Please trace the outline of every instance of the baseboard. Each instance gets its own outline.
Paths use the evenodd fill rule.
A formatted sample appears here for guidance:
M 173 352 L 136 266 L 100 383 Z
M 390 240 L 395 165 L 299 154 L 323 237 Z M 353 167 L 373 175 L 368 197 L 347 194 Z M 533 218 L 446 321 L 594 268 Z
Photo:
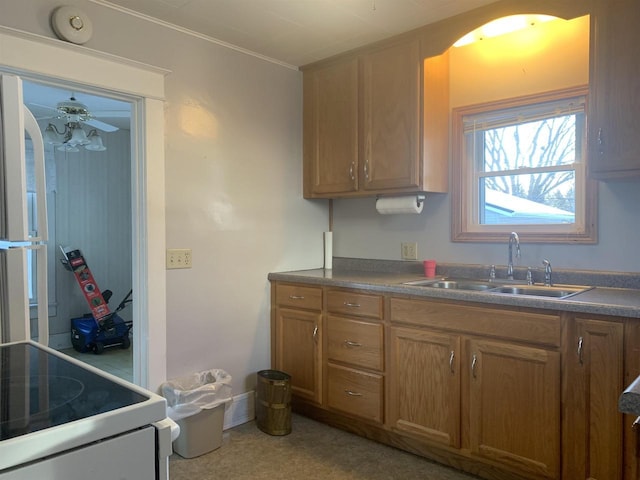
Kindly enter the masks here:
M 70 348 L 72 348 L 71 338 L 70 331 L 69 333 L 53 334 L 49 335 L 49 347 L 56 350 L 60 350 Z
M 223 430 L 224 430 L 252 421 L 255 417 L 255 391 L 252 390 L 233 397 L 231 402 L 228 405 L 225 411 Z

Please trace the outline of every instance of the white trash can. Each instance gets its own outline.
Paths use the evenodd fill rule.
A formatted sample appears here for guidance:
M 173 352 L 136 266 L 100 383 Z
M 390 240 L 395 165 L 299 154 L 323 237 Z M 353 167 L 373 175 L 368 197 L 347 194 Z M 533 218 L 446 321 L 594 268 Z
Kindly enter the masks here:
M 162 395 L 166 398 L 168 406 L 168 416 L 180 426 L 180 433 L 178 437 L 173 443 L 173 451 L 185 458 L 193 458 L 210 452 L 220 447 L 222 442 L 225 406 L 231 399 L 231 376 L 222 370 L 216 369 L 197 373 L 191 375 L 170 380 L 162 384 L 161 389 Z

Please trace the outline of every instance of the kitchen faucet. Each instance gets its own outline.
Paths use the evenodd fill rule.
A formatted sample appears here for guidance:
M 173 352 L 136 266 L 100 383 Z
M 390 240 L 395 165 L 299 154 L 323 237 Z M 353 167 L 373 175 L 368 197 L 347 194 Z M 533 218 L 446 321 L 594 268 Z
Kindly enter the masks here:
M 552 270 L 550 261 L 548 259 L 544 259 L 543 262 L 542 262 L 545 268 L 544 275 L 544 286 L 548 286 L 549 287 L 553 285 L 552 278 Z
M 516 258 L 520 258 L 521 254 L 518 234 L 515 232 L 511 232 L 509 239 L 508 246 L 508 258 L 507 275 L 507 279 L 512 280 L 514 279 L 513 270 L 513 245 L 515 242 L 516 248 Z

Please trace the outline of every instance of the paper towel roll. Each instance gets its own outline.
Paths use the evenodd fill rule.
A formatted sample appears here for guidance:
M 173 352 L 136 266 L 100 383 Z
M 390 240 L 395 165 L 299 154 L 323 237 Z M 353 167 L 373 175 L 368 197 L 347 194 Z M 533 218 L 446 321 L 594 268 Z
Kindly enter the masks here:
M 332 231 L 324 232 L 324 269 L 332 269 L 332 233 Z
M 419 214 L 422 212 L 424 204 L 424 196 L 412 196 L 386 197 L 378 198 L 376 202 L 376 210 L 381 214 Z

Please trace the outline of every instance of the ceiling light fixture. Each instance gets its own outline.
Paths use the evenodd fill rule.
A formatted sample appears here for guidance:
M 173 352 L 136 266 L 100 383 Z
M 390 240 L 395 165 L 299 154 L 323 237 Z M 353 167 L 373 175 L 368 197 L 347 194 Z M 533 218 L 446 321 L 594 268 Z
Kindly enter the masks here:
M 69 122 L 64 125 L 64 131 L 59 131 L 55 124 L 49 123 L 43 134 L 43 138 L 46 143 L 57 146 L 57 151 L 72 152 L 80 152 L 77 147 L 81 146 L 90 151 L 105 151 L 106 148 L 100 135 L 95 128 L 91 130 L 88 135 L 86 133 L 78 122 Z
M 459 47 L 470 44 L 474 42 L 489 38 L 495 37 L 527 28 L 545 22 L 558 19 L 557 17 L 546 15 L 513 15 L 494 20 L 480 27 L 465 35 L 453 44 L 454 47 Z

